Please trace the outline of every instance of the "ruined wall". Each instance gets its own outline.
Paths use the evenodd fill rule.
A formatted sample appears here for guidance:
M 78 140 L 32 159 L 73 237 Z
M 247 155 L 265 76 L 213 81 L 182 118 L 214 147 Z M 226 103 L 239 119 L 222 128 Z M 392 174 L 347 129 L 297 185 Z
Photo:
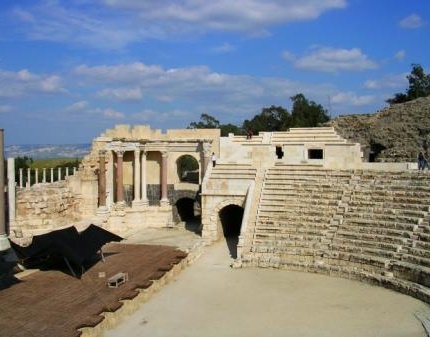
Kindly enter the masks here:
M 37 184 L 28 189 L 18 189 L 16 200 L 16 228 L 21 229 L 16 233 L 11 233 L 11 236 L 29 236 L 45 232 L 71 224 L 81 219 L 81 213 L 79 209 L 79 198 L 72 191 L 67 180 L 48 184 Z

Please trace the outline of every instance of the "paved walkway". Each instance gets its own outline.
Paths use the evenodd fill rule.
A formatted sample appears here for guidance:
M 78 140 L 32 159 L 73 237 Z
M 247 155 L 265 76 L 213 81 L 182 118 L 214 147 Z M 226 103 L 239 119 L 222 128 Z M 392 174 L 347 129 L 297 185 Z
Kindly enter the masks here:
M 407 296 L 386 289 L 349 280 L 328 277 L 322 275 L 254 268 L 234 269 L 229 267 L 231 260 L 225 242 L 220 242 L 205 249 L 205 253 L 133 314 L 127 317 L 115 328 L 105 333 L 103 337 L 183 337 L 239 336 L 325 337 L 405 337 L 422 337 L 427 336 L 421 322 L 415 317 L 415 313 L 428 313 L 428 306 L 422 302 Z M 188 241 L 187 236 L 183 236 L 183 245 Z

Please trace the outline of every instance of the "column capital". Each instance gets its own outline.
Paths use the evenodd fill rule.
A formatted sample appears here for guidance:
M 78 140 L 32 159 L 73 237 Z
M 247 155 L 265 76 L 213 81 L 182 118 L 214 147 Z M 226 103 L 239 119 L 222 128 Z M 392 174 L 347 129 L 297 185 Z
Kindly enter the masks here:
M 107 151 L 105 150 L 99 150 L 98 153 L 99 157 L 104 157 L 106 155 Z
M 114 150 L 117 156 L 119 157 L 123 157 L 123 156 L 125 152 L 124 150 Z

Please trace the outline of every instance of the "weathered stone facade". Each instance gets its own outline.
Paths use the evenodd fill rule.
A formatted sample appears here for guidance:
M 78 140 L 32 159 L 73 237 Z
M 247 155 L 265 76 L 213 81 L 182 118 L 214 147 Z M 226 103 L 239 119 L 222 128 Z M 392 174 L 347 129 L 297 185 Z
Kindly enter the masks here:
M 79 201 L 77 197 L 72 191 L 67 181 L 62 181 L 49 184 L 37 184 L 28 189 L 18 189 L 16 197 L 16 208 L 15 227 L 35 234 L 49 231 L 59 227 L 64 226 L 64 221 L 69 222 L 80 220 L 81 216 L 79 205 Z M 13 233 L 18 237 L 22 235 L 22 232 Z
M 201 217 L 202 238 L 209 243 L 226 236 L 230 225 L 239 228 L 235 266 L 249 266 L 270 267 L 321 273 L 362 280 L 391 288 L 430 302 L 430 175 L 427 171 L 419 173 L 413 163 L 369 163 L 364 161 L 360 145 L 346 141 L 331 128 L 298 128 L 283 132 L 263 132 L 248 139 L 242 136 L 219 137 L 219 130 L 175 130 L 162 133 L 143 126 L 133 127 L 119 126 L 94 140 L 92 152 L 85 158 L 77 175 L 56 187 L 40 186 L 40 191 L 17 195 L 17 222 L 21 229 L 35 233 L 40 229 L 47 230 L 59 225 L 71 224 L 76 220 L 92 217 L 95 223 L 117 233 L 153 226 L 174 226 L 181 220 L 179 205 L 182 201 L 191 206 L 190 212 Z M 180 158 L 188 156 L 198 163 L 198 183 L 193 184 L 182 181 L 178 170 Z M 217 156 L 216 166 L 212 166 L 210 158 L 213 151 Z M 239 220 L 232 210 L 238 208 L 244 211 Z M 233 213 L 225 215 L 224 210 L 231 208 Z

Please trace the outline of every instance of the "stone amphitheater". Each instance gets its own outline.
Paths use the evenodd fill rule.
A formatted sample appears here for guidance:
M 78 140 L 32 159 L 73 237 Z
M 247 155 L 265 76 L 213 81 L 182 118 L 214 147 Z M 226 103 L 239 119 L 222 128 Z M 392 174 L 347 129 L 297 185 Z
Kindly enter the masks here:
M 74 223 L 85 218 L 118 234 L 131 230 L 136 232 L 147 227 L 185 226 L 192 221 L 199 221 L 202 238 L 207 245 L 226 237 L 235 268 L 251 266 L 301 271 L 358 280 L 388 288 L 430 303 L 430 175 L 428 171 L 418 171 L 415 162 L 377 163 L 368 161 L 359 143 L 352 143 L 341 137 L 333 127 L 297 128 L 282 132 L 261 132 L 250 139 L 232 134 L 221 138 L 219 130 L 169 130 L 165 133 L 142 126 L 131 127 L 122 125 L 107 131 L 94 140 L 92 152 L 83 160 L 83 164 L 76 174 L 67 178 L 68 200 L 75 210 L 69 222 Z M 53 206 L 60 201 L 45 202 L 44 209 L 29 210 L 32 206 L 20 204 L 18 199 L 16 210 L 9 210 L 12 217 L 11 238 L 17 233 L 22 237 L 64 226 L 65 218 L 40 220 L 37 228 L 31 226 L 33 218 L 46 212 L 46 203 Z M 196 161 L 198 167 L 197 179 L 193 181 L 183 180 L 184 174 L 180 169 L 180 161 L 186 156 Z M 211 158 L 212 152 L 217 156 L 216 165 L 212 165 Z
M 293 129 L 288 133 L 272 135 L 276 144 L 282 144 L 286 156 L 290 153 L 286 146 L 304 148 L 304 156 L 299 158 L 291 156 L 287 163 L 280 159 L 257 166 L 222 162 L 214 168 L 203 186 L 203 211 L 206 200 L 218 194 L 218 181 L 234 190 L 238 180 L 246 180 L 253 184 L 246 196 L 245 210 L 241 227 L 231 234 L 239 233 L 235 266 L 252 266 L 276 268 L 317 273 L 360 280 L 392 289 L 413 296 L 430 304 L 430 175 L 426 172 L 417 172 L 413 163 L 402 165 L 368 163 L 352 160 L 348 163 L 329 162 L 329 147 L 338 148 L 333 153 L 338 159 L 343 157 L 341 150 L 346 143 L 331 128 Z M 232 139 L 233 143 L 252 148 L 263 139 L 263 135 L 249 143 L 237 136 Z M 313 148 L 323 149 L 324 154 L 322 159 L 309 159 L 308 154 Z M 214 221 L 206 221 L 203 213 L 203 235 Z M 208 208 L 218 210 L 211 200 Z M 347 147 L 349 152 L 354 153 L 355 147 Z M 230 234 L 230 229 L 224 228 L 224 233 Z

